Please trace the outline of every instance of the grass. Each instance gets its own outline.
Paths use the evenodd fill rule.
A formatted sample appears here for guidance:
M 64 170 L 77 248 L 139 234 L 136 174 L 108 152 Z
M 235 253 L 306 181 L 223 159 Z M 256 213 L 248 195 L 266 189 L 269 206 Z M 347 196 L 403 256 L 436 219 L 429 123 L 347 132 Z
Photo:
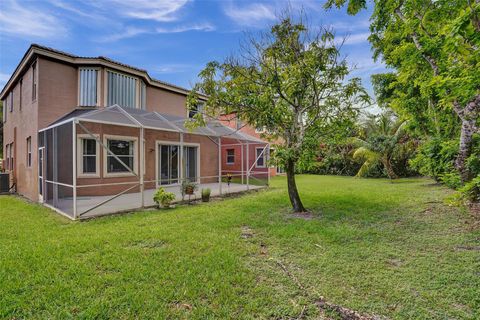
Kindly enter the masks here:
M 83 222 L 71 222 L 43 207 L 12 196 L 0 196 L 0 318 L 12 319 L 25 318 L 37 319 L 56 318 L 104 319 L 159 318 L 296 318 L 303 311 L 306 318 L 325 317 L 314 303 L 321 295 L 328 301 L 363 313 L 383 316 L 395 319 L 479 319 L 480 297 L 479 231 L 472 230 L 470 216 L 463 210 L 445 205 L 442 200 L 451 192 L 425 179 L 402 179 L 394 183 L 385 180 L 300 175 L 297 182 L 305 204 L 316 217 L 310 220 L 289 217 L 285 178 L 273 178 L 271 189 L 207 204 L 179 207 L 173 210 L 153 211 L 106 217 Z

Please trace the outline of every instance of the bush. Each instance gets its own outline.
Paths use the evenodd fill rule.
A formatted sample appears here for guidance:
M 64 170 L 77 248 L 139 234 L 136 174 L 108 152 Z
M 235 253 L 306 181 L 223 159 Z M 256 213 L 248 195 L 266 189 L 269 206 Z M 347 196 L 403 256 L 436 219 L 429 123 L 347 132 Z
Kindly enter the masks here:
M 166 192 L 164 188 L 159 188 L 155 193 L 153 199 L 157 205 L 158 205 L 165 208 L 170 206 L 171 202 L 175 200 L 176 197 L 174 193 L 170 192 Z
M 211 190 L 210 188 L 206 188 L 201 190 L 201 194 L 202 202 L 208 202 L 210 200 Z
M 470 201 L 475 202 L 479 202 L 480 200 L 480 175 L 477 175 L 476 177 L 467 183 L 462 187 L 459 190 L 464 198 Z
M 458 152 L 458 140 L 444 140 L 440 138 L 434 138 L 423 143 L 420 147 L 415 157 L 410 161 L 410 165 L 422 175 L 431 177 L 438 182 L 442 182 L 442 177 L 455 172 L 454 162 Z

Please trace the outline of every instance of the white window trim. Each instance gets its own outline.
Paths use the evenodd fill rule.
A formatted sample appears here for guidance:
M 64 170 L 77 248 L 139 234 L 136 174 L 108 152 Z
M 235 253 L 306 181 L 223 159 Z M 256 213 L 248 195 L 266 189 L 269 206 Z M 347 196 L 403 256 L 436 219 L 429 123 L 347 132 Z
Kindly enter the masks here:
M 180 147 L 180 141 L 175 141 L 155 140 L 155 175 L 156 187 L 177 186 L 182 183 L 178 183 L 163 185 L 158 184 L 158 169 L 160 164 L 159 162 L 160 160 L 158 156 L 159 149 L 159 145 L 174 145 Z M 182 146 L 190 146 L 197 147 L 197 176 L 196 178 L 199 184 L 201 175 L 200 169 L 201 167 L 201 161 L 200 157 L 201 153 L 200 151 L 201 147 L 199 143 L 184 142 Z M 179 156 L 179 164 L 180 170 L 183 170 L 181 158 Z M 179 182 L 184 175 L 184 173 L 179 173 Z
M 93 67 L 83 66 L 84 67 L 79 67 L 77 71 L 77 81 L 78 85 L 77 94 L 77 104 L 78 106 L 82 106 L 80 101 L 81 89 L 81 70 L 84 69 L 89 69 L 96 70 L 97 72 L 97 91 L 96 102 L 95 106 L 100 107 L 101 105 L 101 101 L 100 96 L 101 96 L 100 92 L 101 88 L 101 68 L 97 67 Z M 83 106 L 86 107 L 90 107 L 88 106 Z
M 108 148 L 108 140 L 116 140 L 133 141 L 134 143 L 133 148 L 134 152 L 133 157 L 133 172 L 138 175 L 138 137 L 132 136 L 108 135 L 103 134 L 103 141 L 104 145 Z M 108 154 L 107 150 L 103 147 L 103 177 L 129 177 L 136 176 L 130 172 L 112 173 L 108 173 L 108 169 L 107 165 L 108 161 Z
M 87 134 L 78 134 L 77 137 L 77 178 L 100 178 L 100 145 L 98 141 L 96 141 L 96 173 L 83 173 L 83 146 L 82 139 L 95 139 L 91 135 Z M 95 136 L 99 140 L 99 136 L 97 133 Z
M 265 148 L 261 147 L 256 147 L 255 150 L 255 167 L 258 168 L 266 168 L 266 152 L 263 152 L 262 156 L 263 160 L 263 165 L 258 165 L 258 161 L 257 156 L 258 158 L 257 150 L 262 150 Z
M 265 133 L 266 132 L 266 128 L 264 125 L 261 130 L 258 130 L 257 126 L 255 129 L 255 133 Z
M 226 164 L 229 165 L 234 165 L 235 163 L 235 149 L 227 149 L 226 152 Z M 228 154 L 228 150 L 232 150 L 234 151 L 233 158 L 234 158 L 233 162 L 229 162 L 228 160 L 229 156 Z

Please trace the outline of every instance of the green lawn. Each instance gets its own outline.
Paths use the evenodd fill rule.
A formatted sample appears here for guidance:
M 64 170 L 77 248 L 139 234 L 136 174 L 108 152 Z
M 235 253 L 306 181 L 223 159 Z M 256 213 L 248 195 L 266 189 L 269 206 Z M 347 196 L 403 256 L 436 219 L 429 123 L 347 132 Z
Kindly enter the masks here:
M 207 204 L 179 207 L 173 210 L 153 211 L 106 217 L 84 222 L 72 222 L 43 207 L 12 196 L 0 196 L 0 318 L 13 319 L 82 318 L 111 319 L 192 318 L 296 318 L 303 312 L 305 318 L 321 318 L 321 311 L 314 303 L 321 295 L 329 302 L 367 314 L 399 319 L 447 319 L 480 319 L 480 232 L 471 228 L 471 217 L 463 210 L 445 205 L 442 200 L 451 192 L 425 179 L 403 179 L 394 183 L 384 180 L 305 175 L 298 177 L 298 185 L 305 204 L 317 216 L 311 220 L 289 217 L 285 178 L 273 178 L 271 189 Z

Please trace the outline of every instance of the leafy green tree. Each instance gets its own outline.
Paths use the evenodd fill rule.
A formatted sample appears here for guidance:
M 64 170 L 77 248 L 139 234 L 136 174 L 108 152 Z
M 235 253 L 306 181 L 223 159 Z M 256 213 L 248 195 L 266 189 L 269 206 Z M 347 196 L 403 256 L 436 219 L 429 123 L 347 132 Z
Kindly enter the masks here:
M 199 75 L 201 82 L 196 84 L 188 100 L 188 107 L 193 108 L 198 102 L 198 92 L 208 96 L 204 111 L 213 117 L 234 112 L 244 122 L 257 127 L 265 127 L 272 138 L 280 138 L 282 142 L 275 150 L 276 159 L 286 169 L 289 199 L 295 212 L 304 212 L 305 208 L 299 196 L 295 180 L 295 171 L 298 164 L 314 158 L 321 134 L 334 129 L 355 113 L 355 107 L 369 98 L 361 86 L 359 79 L 346 80 L 349 70 L 346 60 L 342 58 L 332 32 L 323 28 L 317 33 L 312 33 L 301 20 L 293 18 L 287 14 L 267 32 L 248 38 L 242 45 L 237 55 L 228 58 L 223 62 L 210 62 Z M 200 114 L 197 118 L 198 123 L 203 122 Z
M 407 97 L 420 96 L 428 102 L 423 109 L 431 108 L 437 114 L 454 114 L 457 119 L 456 131 L 459 136 L 459 149 L 455 164 L 464 182 L 471 178 L 467 163 L 471 153 L 474 133 L 479 131 L 477 125 L 480 115 L 480 72 L 478 72 L 480 64 L 480 0 L 375 0 L 374 10 L 371 19 L 371 35 L 369 39 L 375 49 L 374 57 L 382 57 L 385 63 L 396 69 L 396 91 Z M 326 3 L 326 7 L 341 6 L 348 3 L 349 13 L 354 14 L 365 7 L 365 1 L 353 0 L 331 0 Z M 415 113 L 410 113 L 411 117 L 415 118 Z M 416 89 L 412 96 L 412 89 Z
M 393 168 L 392 162 L 395 155 L 405 151 L 405 144 L 408 140 L 404 128 L 405 122 L 398 119 L 391 112 L 387 111 L 377 115 L 369 115 L 362 125 L 363 129 L 363 133 L 357 137 L 351 138 L 351 142 L 358 147 L 353 154 L 353 159 L 360 159 L 364 161 L 357 174 L 359 177 L 364 176 L 374 167 L 381 163 L 390 179 L 396 179 L 398 176 Z

